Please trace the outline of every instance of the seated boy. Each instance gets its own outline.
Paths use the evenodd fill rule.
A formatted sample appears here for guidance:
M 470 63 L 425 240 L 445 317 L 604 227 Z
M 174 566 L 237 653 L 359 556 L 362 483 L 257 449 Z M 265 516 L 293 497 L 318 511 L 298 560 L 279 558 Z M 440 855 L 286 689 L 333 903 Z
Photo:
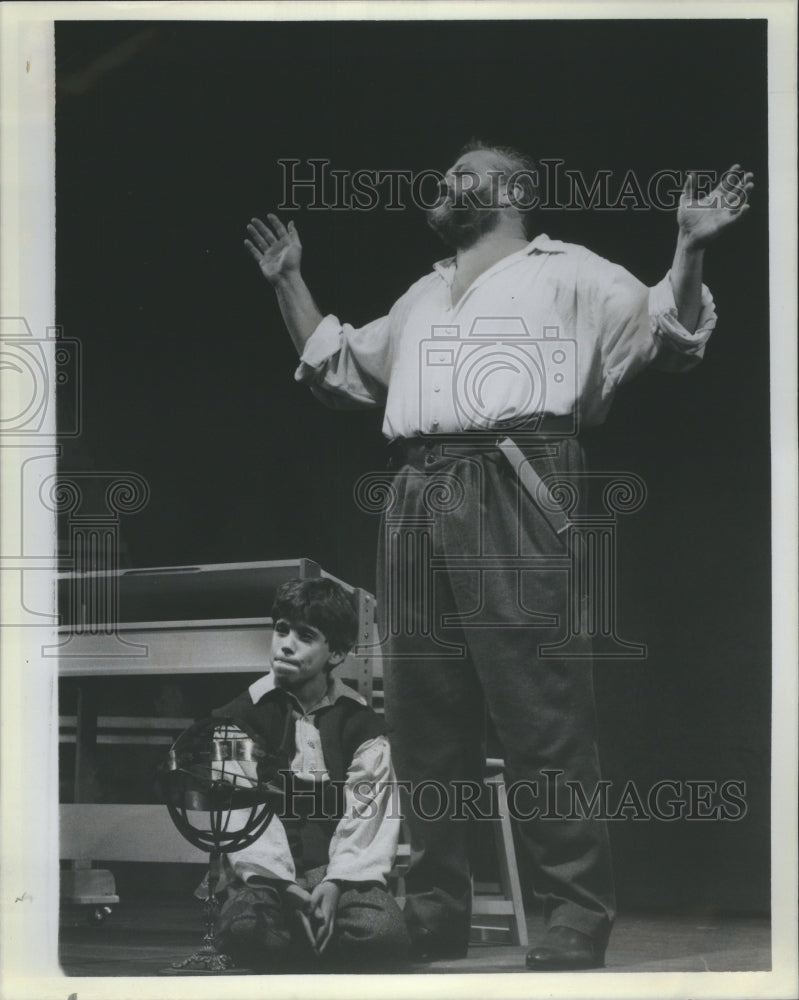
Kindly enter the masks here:
M 387 968 L 403 960 L 410 949 L 402 914 L 385 885 L 396 851 L 400 821 L 389 748 L 382 719 L 368 707 L 362 697 L 330 673 L 343 661 L 357 638 L 357 618 L 344 588 L 329 579 L 292 580 L 280 586 L 273 605 L 272 670 L 226 706 L 216 710 L 212 715 L 242 720 L 259 739 L 272 761 L 273 783 L 281 788 L 275 815 L 263 835 L 251 846 L 227 856 L 228 887 L 217 923 L 216 945 L 241 965 L 284 971 L 288 964 L 314 956 L 330 968 Z M 242 821 L 234 810 L 231 823 Z

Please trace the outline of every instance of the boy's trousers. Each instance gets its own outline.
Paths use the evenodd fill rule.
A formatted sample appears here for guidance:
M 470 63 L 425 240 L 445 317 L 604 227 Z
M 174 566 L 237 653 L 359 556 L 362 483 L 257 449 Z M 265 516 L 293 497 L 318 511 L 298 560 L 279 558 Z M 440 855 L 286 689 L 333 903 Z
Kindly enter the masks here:
M 337 908 L 333 935 L 322 956 L 315 957 L 298 917 L 275 882 L 249 886 L 239 882 L 229 888 L 217 922 L 215 942 L 220 950 L 231 955 L 238 964 L 251 966 L 257 970 L 281 972 L 314 971 L 317 962 L 329 971 L 391 971 L 407 960 L 409 943 L 401 911 L 387 889 L 375 883 L 348 883 L 342 887 Z

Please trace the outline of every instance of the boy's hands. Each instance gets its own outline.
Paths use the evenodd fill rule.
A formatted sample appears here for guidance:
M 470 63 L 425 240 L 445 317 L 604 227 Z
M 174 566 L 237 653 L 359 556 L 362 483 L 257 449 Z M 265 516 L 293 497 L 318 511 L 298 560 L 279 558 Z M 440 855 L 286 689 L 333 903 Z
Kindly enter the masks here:
M 323 953 L 329 942 L 334 929 L 336 913 L 340 895 L 340 889 L 334 882 L 324 881 L 315 887 L 311 895 L 310 903 L 311 907 L 311 919 L 316 924 L 315 935 L 315 949 L 319 955 Z
M 294 883 L 283 890 L 286 901 L 296 912 L 311 946 L 317 955 L 322 955 L 330 940 L 335 926 L 335 919 L 340 893 L 339 887 L 332 882 L 325 881 L 316 886 L 311 894 Z
M 299 272 L 302 252 L 302 246 L 294 222 L 290 221 L 287 229 L 275 215 L 268 214 L 269 225 L 254 217 L 246 228 L 250 239 L 244 239 L 245 246 L 257 263 L 262 273 L 270 284 L 275 285 L 281 282 L 293 272 Z
M 311 894 L 296 884 L 291 884 L 284 891 L 284 900 L 290 907 L 294 909 L 301 924 L 311 947 L 316 951 L 316 943 L 310 921 L 311 905 Z

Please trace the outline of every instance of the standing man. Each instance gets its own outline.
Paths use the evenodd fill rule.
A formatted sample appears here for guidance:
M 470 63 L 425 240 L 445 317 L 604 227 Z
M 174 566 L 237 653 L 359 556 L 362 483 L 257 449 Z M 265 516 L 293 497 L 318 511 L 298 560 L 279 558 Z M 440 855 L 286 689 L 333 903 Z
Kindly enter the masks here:
M 546 651 L 560 639 L 573 597 L 563 565 L 568 512 L 554 510 L 543 479 L 580 477 L 585 459 L 574 430 L 603 423 L 617 388 L 651 363 L 677 372 L 698 364 L 716 321 L 712 298 L 701 280 L 705 247 L 746 212 L 753 176 L 734 165 L 714 191 L 700 199 L 689 175 L 677 213 L 678 237 L 671 271 L 650 290 L 625 270 L 580 247 L 530 233 L 530 206 L 535 200 L 533 164 L 514 150 L 477 144 L 467 147 L 445 176 L 441 199 L 428 213 L 428 223 L 456 253 L 414 284 L 384 316 L 359 329 L 320 313 L 300 273 L 301 243 L 293 222 L 251 220 L 246 245 L 272 288 L 301 361 L 295 375 L 331 406 L 384 406 L 383 433 L 391 444 L 391 464 L 395 471 L 390 524 L 384 519 L 377 583 L 384 647 L 386 712 L 397 775 L 413 787 L 479 778 L 483 762 L 484 704 L 502 744 L 509 785 L 525 783 L 532 801 L 516 804 L 530 818 L 518 824 L 547 924 L 546 936 L 526 955 L 527 968 L 544 971 L 601 967 L 616 910 L 607 829 L 601 818 L 572 817 L 563 786 L 573 782 L 590 798 L 599 780 L 589 639 L 581 634 L 582 656 L 559 659 Z M 469 936 L 471 894 L 467 825 L 419 798 L 409 813 L 413 863 L 406 882 L 405 920 L 417 955 L 430 958 L 465 955 Z M 441 572 L 428 573 L 413 536 L 420 524 Z

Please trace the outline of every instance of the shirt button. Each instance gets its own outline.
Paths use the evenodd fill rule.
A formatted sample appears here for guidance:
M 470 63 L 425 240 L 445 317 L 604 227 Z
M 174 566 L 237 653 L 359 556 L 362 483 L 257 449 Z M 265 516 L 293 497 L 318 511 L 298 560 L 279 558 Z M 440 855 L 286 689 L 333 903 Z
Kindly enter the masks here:
M 440 386 L 438 385 L 436 385 L 432 388 L 434 388 L 434 392 L 438 393 L 439 391 L 440 393 Z

